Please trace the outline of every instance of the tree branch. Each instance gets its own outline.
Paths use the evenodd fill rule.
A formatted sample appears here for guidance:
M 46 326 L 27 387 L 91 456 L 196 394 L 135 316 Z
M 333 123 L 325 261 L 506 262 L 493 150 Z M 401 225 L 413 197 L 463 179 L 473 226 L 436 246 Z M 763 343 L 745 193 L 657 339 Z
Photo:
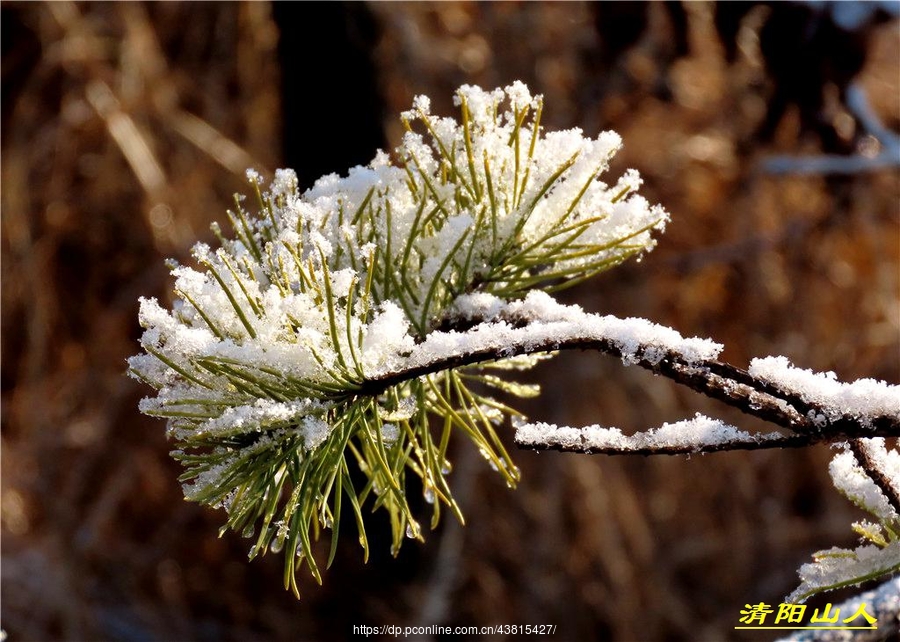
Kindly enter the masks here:
M 870 171 L 900 167 L 900 137 L 882 124 L 880 120 L 868 103 L 865 92 L 859 83 L 852 83 L 846 91 L 846 105 L 866 131 L 876 139 L 881 148 L 877 154 L 848 156 L 838 155 L 825 155 L 801 157 L 777 156 L 765 160 L 762 166 L 763 171 L 772 174 L 828 175 L 852 175 Z
M 360 395 L 379 395 L 391 387 L 412 379 L 448 370 L 519 356 L 563 350 L 593 350 L 621 358 L 627 364 L 634 364 L 775 425 L 791 430 L 795 435 L 778 439 L 768 437 L 759 442 L 735 444 L 733 449 L 753 449 L 777 447 L 798 447 L 823 442 L 837 442 L 860 438 L 900 436 L 900 413 L 868 417 L 846 415 L 823 423 L 820 417 L 827 414 L 824 408 L 772 383 L 753 376 L 747 371 L 716 359 L 690 360 L 674 349 L 643 343 L 629 349 L 616 337 L 599 336 L 590 332 L 562 332 L 558 323 L 534 323 L 511 328 L 504 323 L 505 334 L 493 342 L 456 342 L 460 347 L 429 355 L 424 350 L 408 355 L 407 366 L 366 379 L 353 393 Z M 445 333 L 462 337 L 494 324 L 481 324 L 464 333 Z M 729 449 L 718 443 L 706 452 Z
M 565 443 L 546 441 L 525 441 L 517 435 L 516 443 L 520 448 L 543 451 L 548 450 L 571 453 L 617 455 L 623 454 L 648 456 L 653 455 L 668 455 L 701 454 L 740 450 L 760 450 L 778 448 L 799 448 L 806 447 L 819 443 L 830 443 L 846 440 L 846 436 L 837 438 L 830 434 L 810 435 L 799 434 L 793 435 L 773 433 L 751 435 L 749 439 L 737 439 L 726 441 L 695 444 L 665 444 L 628 448 L 609 446 L 598 447 L 591 444 L 587 438 L 583 438 L 577 443 L 569 441 Z M 652 431 L 635 434 L 632 438 L 652 434 Z
M 849 449 L 853 454 L 860 466 L 885 496 L 891 506 L 898 515 L 900 515 L 900 495 L 888 476 L 884 472 L 878 464 L 873 460 L 865 442 L 859 439 L 853 439 L 849 441 Z

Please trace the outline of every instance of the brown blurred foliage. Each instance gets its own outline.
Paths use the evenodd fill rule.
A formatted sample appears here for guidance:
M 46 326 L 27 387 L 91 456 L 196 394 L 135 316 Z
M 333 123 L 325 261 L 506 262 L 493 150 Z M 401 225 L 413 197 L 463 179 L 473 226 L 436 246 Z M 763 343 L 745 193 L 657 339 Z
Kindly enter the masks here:
M 281 588 L 282 562 L 274 554 L 248 564 L 245 542 L 232 532 L 216 538 L 222 515 L 183 501 L 160 422 L 140 416 L 135 405 L 148 392 L 124 376 L 125 358 L 138 350 L 137 297 L 167 297 L 166 256 L 183 259 L 245 185 L 242 171 L 252 166 L 268 174 L 282 163 L 282 123 L 277 29 L 268 3 L 2 3 L 2 628 L 15 640 L 211 640 L 350 639 L 353 624 L 556 624 L 558 640 L 738 639 L 733 628 L 745 603 L 778 603 L 796 584 L 795 570 L 814 550 L 855 541 L 848 524 L 861 516 L 829 485 L 829 449 L 724 454 L 692 458 L 626 459 L 519 452 L 524 482 L 511 492 L 461 443 L 451 478 L 468 521 L 465 528 L 446 520 L 423 545 L 411 542 L 392 560 L 375 515 L 373 557 L 366 566 L 350 531 L 322 588 L 306 578 L 300 603 Z M 769 143 L 753 137 L 766 109 L 767 84 L 754 37 L 764 10 L 752 13 L 738 35 L 739 59 L 729 65 L 713 30 L 710 5 L 687 3 L 687 56 L 672 51 L 672 24 L 654 4 L 646 33 L 615 61 L 603 57 L 590 6 L 580 3 L 365 4 L 379 32 L 371 52 L 386 116 L 385 137 L 393 146 L 399 137 L 396 115 L 419 92 L 433 97 L 435 111 L 450 114 L 452 91 L 463 82 L 494 86 L 520 78 L 545 96 L 547 127 L 613 128 L 626 143 L 611 173 L 635 166 L 645 177 L 644 195 L 672 211 L 672 222 L 655 252 L 564 295 L 590 310 L 643 317 L 726 344 L 725 359 L 742 366 L 752 357 L 783 353 L 802 367 L 835 371 L 845 381 L 864 376 L 899 381 L 900 179 L 894 170 L 840 178 L 765 175 L 758 161 L 775 153 L 816 154 L 820 148 L 790 109 Z M 597 422 L 634 431 L 703 412 L 755 430 L 759 424 L 600 355 L 566 354 L 540 369 L 545 394 L 527 409 L 536 418 L 578 425 Z M 895 131 L 900 123 L 900 38 L 895 21 L 873 31 L 860 81 L 881 120 Z M 353 131 L 353 122 L 329 122 L 329 98 L 310 86 L 308 99 L 322 115 L 308 126 L 334 128 L 336 145 Z M 314 20 L 280 36 L 298 38 L 318 28 Z M 847 129 L 846 110 L 832 99 L 830 114 Z M 325 65 L 341 51 L 327 51 L 305 65 Z

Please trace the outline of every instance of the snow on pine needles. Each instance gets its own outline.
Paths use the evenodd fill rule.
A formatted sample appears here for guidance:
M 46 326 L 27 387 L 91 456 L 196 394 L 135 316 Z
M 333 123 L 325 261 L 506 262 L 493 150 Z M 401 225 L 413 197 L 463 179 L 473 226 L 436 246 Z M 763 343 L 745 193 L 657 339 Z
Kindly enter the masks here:
M 194 266 L 173 265 L 174 300 L 170 310 L 154 299 L 141 299 L 142 353 L 129 360 L 129 374 L 155 387 L 157 395 L 141 401 L 142 412 L 167 419 L 175 456 L 183 465 L 186 497 L 228 510 L 227 527 L 254 538 L 251 557 L 270 549 L 287 549 L 286 583 L 296 590 L 295 567 L 304 561 L 320 579 L 310 540 L 322 527 L 331 527 L 336 538 L 342 500 L 351 504 L 364 549 L 367 545 L 361 507 L 367 501 L 389 513 L 396 551 L 405 536 L 420 537 L 420 526 L 406 502 L 406 474 L 421 478 L 426 495 L 436 499 L 431 523 L 436 523 L 442 504 L 459 514 L 446 481 L 449 434 L 462 430 L 512 486 L 519 475 L 496 432 L 500 422 L 517 411 L 485 392 L 486 387 L 525 395 L 534 392 L 473 365 L 399 381 L 385 388 L 371 382 L 428 357 L 445 325 L 452 329 L 457 306 L 480 294 L 506 306 L 536 289 L 554 291 L 586 279 L 654 247 L 653 231 L 662 231 L 669 215 L 636 193 L 642 179 L 632 169 L 608 185 L 600 178 L 622 142 L 613 131 L 586 138 L 579 129 L 545 133 L 541 126 L 542 100 L 518 82 L 493 92 L 466 85 L 456 92 L 457 119 L 432 115 L 428 98 L 419 96 L 402 118 L 407 133 L 392 156 L 380 151 L 368 166 L 352 168 L 347 176 L 327 175 L 302 192 L 293 171 L 280 169 L 266 190 L 255 171 L 247 174 L 259 205 L 252 214 L 239 196 L 229 216 L 235 237 L 229 239 L 214 225 L 220 248 L 199 244 L 193 249 Z M 516 369 L 530 366 L 535 359 L 511 359 Z M 484 333 L 499 339 L 503 323 Z M 362 471 L 363 484 L 350 472 Z
M 434 527 L 444 509 L 462 517 L 448 484 L 450 436 L 463 433 L 511 487 L 520 476 L 497 431 L 516 425 L 520 445 L 603 452 L 689 452 L 775 444 L 781 434 L 751 435 L 704 415 L 628 437 L 615 428 L 574 429 L 527 421 L 509 402 L 539 392 L 510 378 L 562 346 L 594 348 L 662 373 L 665 367 L 694 378 L 733 376 L 725 396 L 764 392 L 772 414 L 789 415 L 820 432 L 849 420 L 871 429 L 900 426 L 897 387 L 867 379 L 850 384 L 793 367 L 782 357 L 754 360 L 748 373 L 717 361 L 721 345 L 640 319 L 618 319 L 559 304 L 550 295 L 652 249 L 669 215 L 636 193 L 642 181 L 633 169 L 608 184 L 601 179 L 622 140 L 611 131 L 590 139 L 577 129 L 547 133 L 541 127 L 542 100 L 518 82 L 493 92 L 466 85 L 456 92 L 457 119 L 433 115 L 427 97 L 418 97 L 401 117 L 407 133 L 392 155 L 379 151 L 369 165 L 322 178 L 303 192 L 292 170 L 278 170 L 266 189 L 256 171 L 246 173 L 257 203 L 250 212 L 239 195 L 229 216 L 233 238 L 213 226 L 220 247 L 196 244 L 191 266 L 172 264 L 173 301 L 170 309 L 154 299 L 141 299 L 142 353 L 129 359 L 129 373 L 157 391 L 139 404 L 141 412 L 166 419 L 186 498 L 227 511 L 225 527 L 251 540 L 250 556 L 285 551 L 285 587 L 299 594 L 295 572 L 304 564 L 322 581 L 313 543 L 324 529 L 332 530 L 328 565 L 335 557 L 341 521 L 351 519 L 367 556 L 366 511 L 382 508 L 390 520 L 395 554 L 406 538 L 422 539 L 422 527 L 407 500 L 409 474 L 417 478 Z M 837 455 L 831 469 L 837 487 L 879 521 L 853 526 L 871 544 L 853 551 L 828 550 L 804 569 L 796 597 L 898 569 L 900 485 L 900 455 L 876 440 L 861 439 L 869 464 L 888 476 L 877 484 L 851 452 Z

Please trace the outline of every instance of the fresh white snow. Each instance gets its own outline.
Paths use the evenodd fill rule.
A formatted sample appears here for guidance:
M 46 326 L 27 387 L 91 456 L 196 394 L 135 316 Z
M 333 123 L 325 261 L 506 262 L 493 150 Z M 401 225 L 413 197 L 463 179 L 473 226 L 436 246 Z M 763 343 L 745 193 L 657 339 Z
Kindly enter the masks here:
M 866 378 L 847 383 L 838 381 L 834 372 L 819 373 L 793 366 L 785 356 L 752 359 L 749 369 L 750 374 L 775 385 L 782 390 L 796 395 L 821 409 L 821 416 L 811 418 L 821 425 L 845 416 L 855 417 L 867 423 L 880 416 L 900 416 L 900 386 Z
M 468 331 L 430 332 L 424 341 L 407 350 L 408 342 L 403 342 L 403 349 L 381 359 L 382 368 L 366 372 L 369 376 L 378 377 L 395 372 L 427 366 L 470 354 L 495 352 L 504 357 L 541 348 L 551 350 L 564 343 L 579 340 L 607 341 L 621 351 L 623 360 L 627 365 L 643 359 L 655 364 L 667 354 L 676 355 L 687 363 L 698 363 L 716 358 L 723 346 L 708 339 L 684 337 L 674 330 L 640 318 L 621 319 L 613 316 L 585 313 L 580 306 L 560 304 L 543 291 L 532 291 L 522 300 L 507 303 L 488 294 L 466 295 L 456 299 L 452 310 L 462 319 L 477 319 L 483 321 Z M 401 342 L 381 342 L 385 347 L 398 346 Z
M 626 436 L 619 428 L 605 428 L 598 425 L 592 425 L 581 428 L 563 427 L 541 422 L 534 423 L 522 422 L 516 425 L 515 442 L 522 446 L 545 446 L 586 451 L 612 451 L 624 453 L 636 451 L 676 449 L 699 451 L 703 446 L 736 442 L 757 443 L 763 438 L 740 430 L 723 422 L 697 413 L 694 418 L 666 424 L 658 428 Z
M 856 459 L 853 453 L 848 450 L 835 455 L 829 466 L 829 472 L 836 488 L 858 505 L 882 520 L 898 519 L 897 513 L 889 503 L 881 490 L 866 473 Z M 900 496 L 900 452 L 893 449 L 887 449 L 883 438 L 873 438 L 861 441 L 861 447 L 866 450 L 876 466 L 893 486 L 896 493 Z

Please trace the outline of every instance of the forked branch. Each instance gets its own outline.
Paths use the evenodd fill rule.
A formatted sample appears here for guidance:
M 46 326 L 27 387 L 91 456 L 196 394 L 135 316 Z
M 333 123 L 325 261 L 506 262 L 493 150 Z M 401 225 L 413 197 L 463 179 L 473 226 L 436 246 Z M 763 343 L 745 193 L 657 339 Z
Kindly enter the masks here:
M 457 340 L 457 348 L 427 357 L 427 350 L 417 350 L 408 356 L 408 367 L 381 373 L 366 380 L 355 394 L 376 395 L 405 381 L 444 371 L 519 356 L 566 350 L 592 350 L 620 358 L 628 365 L 637 365 L 652 372 L 794 433 L 788 436 L 769 435 L 752 442 L 736 442 L 733 449 L 751 449 L 806 446 L 823 442 L 830 443 L 870 437 L 890 437 L 900 435 L 900 412 L 869 415 L 845 414 L 834 418 L 833 410 L 742 369 L 717 359 L 694 359 L 673 348 L 664 348 L 654 343 L 639 343 L 629 348 L 624 347 L 621 337 L 600 335 L 589 332 L 567 334 L 559 325 L 538 322 L 517 328 L 506 327 L 495 342 Z M 725 444 L 716 444 L 700 450 L 661 449 L 660 454 L 672 454 L 684 452 L 709 452 L 732 449 Z M 461 337 L 490 334 L 487 329 L 499 324 L 485 323 L 465 333 L 453 333 Z M 563 450 L 577 450 L 573 448 L 557 448 Z M 640 454 L 654 454 L 649 450 Z M 898 386 L 888 386 L 894 391 Z
M 900 433 L 899 387 L 871 381 L 844 384 L 828 377 L 788 367 L 788 375 L 798 372 L 810 378 L 820 377 L 846 397 L 853 387 L 862 384 L 859 394 L 870 402 L 867 407 L 843 407 L 841 399 L 830 403 L 817 398 L 816 390 L 795 389 L 788 383 L 755 374 L 714 358 L 685 354 L 682 343 L 694 341 L 678 336 L 671 346 L 661 345 L 657 335 L 643 341 L 639 335 L 655 325 L 639 320 L 629 320 L 628 334 L 608 317 L 586 315 L 577 310 L 577 320 L 545 322 L 505 313 L 473 326 L 467 321 L 465 332 L 436 332 L 441 341 L 426 341 L 406 356 L 406 367 L 389 371 L 367 379 L 355 394 L 377 395 L 405 381 L 439 372 L 526 355 L 571 349 L 593 350 L 622 359 L 628 365 L 634 364 L 791 432 L 750 434 L 702 416 L 631 436 L 622 435 L 618 430 L 593 426 L 581 429 L 523 423 L 517 426 L 516 443 L 522 448 L 600 454 L 639 454 L 644 455 L 706 453 L 725 451 L 807 447 L 819 443 L 848 442 L 858 461 L 900 514 L 900 494 L 869 458 L 861 440 L 873 437 L 897 437 Z M 446 346 L 438 351 L 428 343 Z M 454 339 L 448 348 L 447 336 Z

